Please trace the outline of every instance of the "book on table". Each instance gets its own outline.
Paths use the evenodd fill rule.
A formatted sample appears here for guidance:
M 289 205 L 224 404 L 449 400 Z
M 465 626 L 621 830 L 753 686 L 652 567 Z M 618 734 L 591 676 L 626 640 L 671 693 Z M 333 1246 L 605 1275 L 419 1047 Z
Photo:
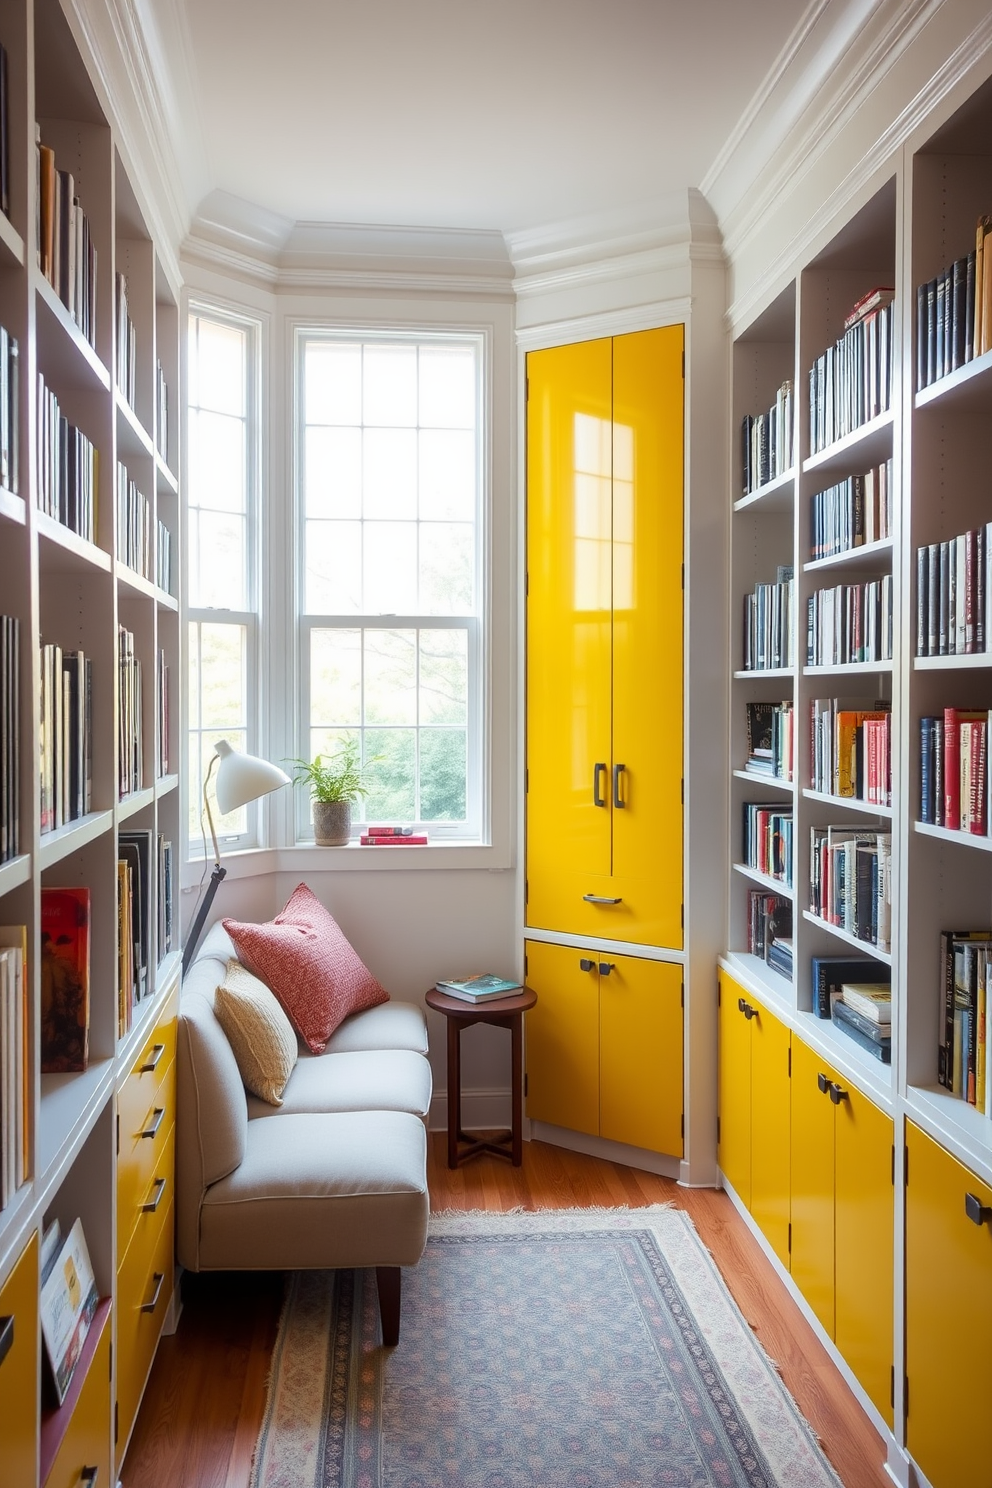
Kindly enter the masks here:
M 507 996 L 522 990 L 522 983 L 505 979 L 490 973 L 482 973 L 458 979 L 440 980 L 436 981 L 436 989 L 444 994 L 472 1002 L 480 1002 Z

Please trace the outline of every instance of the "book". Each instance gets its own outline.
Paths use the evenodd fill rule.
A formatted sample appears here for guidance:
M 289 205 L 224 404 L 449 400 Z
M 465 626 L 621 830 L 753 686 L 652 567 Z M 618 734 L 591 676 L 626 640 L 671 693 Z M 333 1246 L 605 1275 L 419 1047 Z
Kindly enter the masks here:
M 868 982 L 844 982 L 841 988 L 841 1000 L 860 1013 L 877 1023 L 891 1021 L 891 982 L 875 984 Z
M 844 324 L 844 330 L 848 331 L 871 312 L 883 306 L 891 304 L 896 290 L 890 286 L 877 286 L 870 290 L 857 301 L 845 319 Z
M 362 834 L 359 839 L 360 844 L 364 846 L 393 847 L 412 845 L 426 845 L 429 839 L 427 834 L 392 835 L 378 835 Z
M 891 1022 L 887 1021 L 877 1022 L 872 1018 L 865 1015 L 848 1003 L 843 1002 L 843 1021 L 856 1028 L 876 1042 L 891 1039 Z
M 41 1290 L 40 1297 L 41 1324 L 46 1356 L 58 1403 L 64 1401 L 99 1299 L 81 1220 L 76 1219 Z
M 840 996 L 844 982 L 869 983 L 889 983 L 891 979 L 891 969 L 883 963 L 867 956 L 827 956 L 811 958 L 811 971 L 813 1011 L 820 1018 L 829 1020 L 831 1006 Z
M 41 895 L 41 1073 L 81 1072 L 88 1067 L 88 1046 L 90 973 L 90 890 L 85 887 L 53 888 L 42 887 Z
M 507 996 L 522 989 L 521 983 L 502 978 L 490 973 L 483 973 L 461 978 L 436 981 L 436 989 L 444 994 L 472 1002 L 478 1002 Z
M 877 1059 L 886 1064 L 891 1063 L 891 1039 L 876 1039 L 862 1032 L 850 1019 L 850 1009 L 839 1000 L 832 1005 L 831 1016 L 833 1023 L 863 1049 Z
M 375 826 L 371 825 L 366 827 L 365 835 L 372 837 L 408 837 L 413 835 L 413 826 Z

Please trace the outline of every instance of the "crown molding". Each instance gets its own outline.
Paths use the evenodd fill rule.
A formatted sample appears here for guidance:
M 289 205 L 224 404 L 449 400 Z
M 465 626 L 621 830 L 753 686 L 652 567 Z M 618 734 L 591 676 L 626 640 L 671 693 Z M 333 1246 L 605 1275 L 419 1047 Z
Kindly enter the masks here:
M 517 344 L 522 352 L 651 329 L 664 325 L 684 323 L 689 317 L 692 305 L 692 296 L 681 296 L 676 298 L 654 301 L 631 307 L 583 316 L 571 317 L 527 327 L 517 327 L 515 334 Z
M 767 296 L 770 288 L 783 280 L 798 261 L 807 256 L 812 246 L 829 228 L 830 223 L 845 211 L 894 157 L 903 145 L 992 49 L 992 16 L 992 12 L 985 16 L 932 75 L 864 154 L 855 169 L 827 196 L 815 214 L 804 223 L 802 230 L 784 243 L 764 274 L 728 307 L 726 319 L 729 328 L 734 329 L 748 322 Z M 937 9 L 942 0 L 927 6 L 928 13 Z M 853 102 L 849 115 L 860 105 Z

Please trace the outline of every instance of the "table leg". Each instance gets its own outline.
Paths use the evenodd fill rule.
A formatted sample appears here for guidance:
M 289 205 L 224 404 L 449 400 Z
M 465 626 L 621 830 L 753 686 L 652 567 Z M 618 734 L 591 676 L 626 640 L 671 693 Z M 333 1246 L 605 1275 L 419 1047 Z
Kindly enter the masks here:
M 460 1024 L 456 1018 L 447 1017 L 447 1110 L 448 1166 L 453 1169 L 458 1166 L 458 1139 L 461 1126 L 460 1098 Z
M 512 1109 L 511 1113 L 512 1165 L 520 1166 L 522 1162 L 522 1014 L 518 1013 L 511 1018 L 511 1057 L 512 1061 L 511 1088 Z

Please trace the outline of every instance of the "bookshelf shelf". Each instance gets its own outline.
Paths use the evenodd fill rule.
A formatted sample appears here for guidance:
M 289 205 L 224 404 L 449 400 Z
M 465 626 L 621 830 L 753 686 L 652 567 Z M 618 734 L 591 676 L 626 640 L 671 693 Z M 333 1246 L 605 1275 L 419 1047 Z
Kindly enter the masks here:
M 793 888 L 787 885 L 784 881 L 763 873 L 742 863 L 736 862 L 732 865 L 736 872 L 774 893 L 791 900 L 794 896 Z
M 871 943 L 860 939 L 842 928 L 827 921 L 810 911 L 804 910 L 802 918 L 827 934 L 855 948 L 860 952 L 891 966 L 892 962 L 892 955 Z
M 83 574 L 100 571 L 110 574 L 112 567 L 112 561 L 109 554 L 100 547 L 86 540 L 58 521 L 43 512 L 36 512 L 35 520 L 39 536 L 43 540 L 39 545 L 39 562 L 48 572 L 59 573 L 73 572 Z
M 892 453 L 894 415 L 891 410 L 880 414 L 823 450 L 805 459 L 802 466 L 803 475 L 856 474 L 879 464 Z
M 39 362 L 47 378 L 56 379 L 65 387 L 108 394 L 111 386 L 109 372 L 94 349 L 84 337 L 53 289 L 39 271 L 34 271 L 33 276 L 38 309 L 37 326 Z
M 90 813 L 42 835 L 39 848 L 39 862 L 42 870 L 50 868 L 70 857 L 100 837 L 113 830 L 113 812 L 107 810 Z
M 971 671 L 992 668 L 992 652 L 984 651 L 979 653 L 930 656 L 917 656 L 912 659 L 913 671 Z
M 941 379 L 916 393 L 914 407 L 919 411 L 930 409 L 939 412 L 949 409 L 961 412 L 986 412 L 992 400 L 992 349 L 946 375 Z
M 762 958 L 743 952 L 732 952 L 722 959 L 722 963 L 737 982 L 755 995 L 764 999 L 774 1013 L 784 1021 L 788 1021 L 792 1014 L 793 1000 L 793 984 L 785 977 L 769 967 Z
M 157 479 L 160 489 L 169 492 L 174 496 L 178 496 L 179 488 L 179 481 L 162 457 L 160 453 L 156 452 L 155 459 L 155 466 Z
M 807 561 L 803 565 L 803 572 L 814 574 L 840 569 L 845 570 L 862 570 L 882 572 L 885 568 L 885 562 L 891 563 L 893 543 L 891 538 L 886 538 L 816 560 Z
M 176 791 L 179 785 L 179 775 L 175 773 L 171 773 L 160 777 L 156 782 L 154 787 L 156 798 L 161 799 Z
M 734 680 L 760 680 L 770 678 L 787 678 L 791 679 L 794 675 L 794 667 L 780 667 L 778 668 L 750 669 L 742 669 L 734 672 Z
M 23 526 L 26 521 L 26 506 L 22 497 L 9 491 L 5 488 L 0 487 L 0 516 L 3 520 Z
M 992 852 L 992 837 L 985 834 L 978 835 L 958 830 L 954 830 L 915 820 L 912 827 L 915 832 L 955 846 L 986 852 Z
M 794 487 L 796 471 L 792 468 L 745 496 L 734 502 L 734 513 L 759 510 L 763 512 L 770 513 L 791 511 L 794 500 Z
M 154 458 L 154 448 L 152 438 L 145 428 L 119 388 L 114 387 L 114 395 L 117 424 L 118 456 L 126 461 L 129 458 Z
M 0 261 L 4 268 L 23 269 L 25 261 L 25 253 L 24 242 L 20 234 L 6 215 L 0 212 Z
M 106 1105 L 113 1088 L 115 1072 L 113 1058 L 91 1056 L 87 1069 L 81 1073 L 40 1075 L 39 1123 L 36 1182 L 44 1193 L 55 1187 L 87 1139 Z
M 841 796 L 829 793 L 816 791 L 809 788 L 803 788 L 802 795 L 807 800 L 820 802 L 829 806 L 833 809 L 849 810 L 865 815 L 882 818 L 891 819 L 893 814 L 893 807 L 869 803 L 860 798 Z
M 938 1136 L 940 1141 L 963 1163 L 977 1172 L 986 1183 L 992 1183 L 992 1157 L 990 1153 L 990 1118 L 963 1100 L 936 1086 L 918 1086 L 911 1083 L 906 1092 L 907 1114 Z
M 790 795 L 794 794 L 794 783 L 776 776 L 765 775 L 745 769 L 737 769 L 733 771 L 734 778 L 739 779 L 758 786 L 763 789 L 768 788 L 781 791 Z
M 0 865 L 0 897 L 31 881 L 33 874 L 32 857 L 28 854 L 22 854 Z
M 890 659 L 881 661 L 810 666 L 804 665 L 801 672 L 804 677 L 829 677 L 885 675 L 893 672 L 893 663 Z
M 119 585 L 135 594 L 151 599 L 158 599 L 160 592 L 154 584 L 119 559 L 114 562 L 114 572 Z
M 152 804 L 157 794 L 153 786 L 129 794 L 119 801 L 117 807 L 117 815 L 119 821 L 127 820 L 145 809 Z

